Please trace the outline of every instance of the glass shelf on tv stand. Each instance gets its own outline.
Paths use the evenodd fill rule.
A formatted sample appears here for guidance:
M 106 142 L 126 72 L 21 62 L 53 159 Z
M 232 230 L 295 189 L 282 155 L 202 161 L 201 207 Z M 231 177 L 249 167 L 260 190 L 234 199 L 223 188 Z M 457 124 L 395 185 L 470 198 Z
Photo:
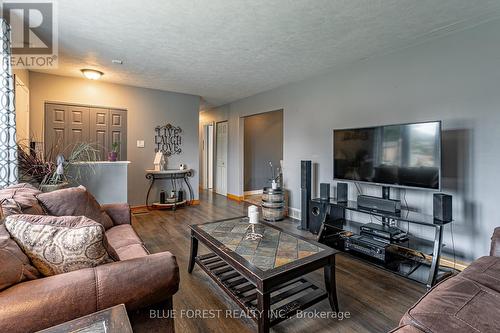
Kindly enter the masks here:
M 434 219 L 433 215 L 426 214 L 404 209 L 397 213 L 391 213 L 375 210 L 371 210 L 364 207 L 359 206 L 357 201 L 339 202 L 333 199 L 329 199 L 328 203 L 331 205 L 348 210 L 372 215 L 394 220 L 423 225 L 431 227 L 442 226 L 451 222 L 445 222 Z M 313 199 L 314 202 L 327 202 L 326 200 L 317 199 Z

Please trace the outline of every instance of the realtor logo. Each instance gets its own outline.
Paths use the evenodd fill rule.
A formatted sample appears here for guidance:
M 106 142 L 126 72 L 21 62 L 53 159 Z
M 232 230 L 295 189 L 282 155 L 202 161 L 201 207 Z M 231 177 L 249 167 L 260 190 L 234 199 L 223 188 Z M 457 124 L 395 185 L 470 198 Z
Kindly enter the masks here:
M 56 68 L 58 59 L 57 52 L 57 22 L 55 12 L 55 4 L 50 0 L 41 1 L 33 0 L 29 2 L 13 0 L 8 0 L 3 2 L 1 10 L 2 16 L 11 27 L 11 42 L 12 58 L 11 60 L 13 68 L 42 69 Z

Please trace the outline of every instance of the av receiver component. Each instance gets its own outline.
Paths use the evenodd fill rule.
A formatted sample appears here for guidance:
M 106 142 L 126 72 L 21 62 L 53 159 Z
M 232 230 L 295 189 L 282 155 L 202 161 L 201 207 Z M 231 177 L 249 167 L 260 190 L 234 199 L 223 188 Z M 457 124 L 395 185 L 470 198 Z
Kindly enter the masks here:
M 359 207 L 365 208 L 374 211 L 378 211 L 392 213 L 396 213 L 400 212 L 401 208 L 401 202 L 397 200 L 389 199 L 385 199 L 377 197 L 365 195 L 359 195 L 357 199 L 357 203 Z
M 373 234 L 362 231 L 361 230 L 360 235 L 365 236 L 374 240 L 377 241 L 387 244 L 395 244 L 407 241 L 409 239 L 407 233 L 403 232 L 394 236 L 394 237 L 390 239 L 374 235 Z
M 386 262 L 386 249 L 389 245 L 388 244 L 371 239 L 371 238 L 360 235 L 354 235 L 345 239 L 345 250 L 351 251 L 358 252 L 381 261 Z

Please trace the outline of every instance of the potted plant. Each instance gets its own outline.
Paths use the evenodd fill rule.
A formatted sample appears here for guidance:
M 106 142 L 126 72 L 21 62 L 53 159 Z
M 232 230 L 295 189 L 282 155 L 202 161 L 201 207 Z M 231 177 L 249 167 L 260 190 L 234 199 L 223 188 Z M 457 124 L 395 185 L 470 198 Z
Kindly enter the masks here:
M 66 171 L 74 164 L 80 162 L 91 162 L 99 160 L 99 152 L 92 144 L 86 143 L 79 143 L 65 149 L 70 152 L 66 160 L 63 154 L 59 153 L 60 149 L 57 145 L 46 149 L 45 153 L 36 150 L 23 143 L 18 142 L 18 155 L 20 178 L 38 186 L 41 191 L 48 192 L 67 187 L 71 181 L 78 182 L 81 176 L 79 172 L 79 168 L 76 168 L 77 171 L 71 175 Z
M 112 161 L 113 162 L 117 161 L 118 154 L 120 147 L 120 142 L 113 142 L 111 147 L 111 151 L 109 152 L 108 153 L 108 161 Z

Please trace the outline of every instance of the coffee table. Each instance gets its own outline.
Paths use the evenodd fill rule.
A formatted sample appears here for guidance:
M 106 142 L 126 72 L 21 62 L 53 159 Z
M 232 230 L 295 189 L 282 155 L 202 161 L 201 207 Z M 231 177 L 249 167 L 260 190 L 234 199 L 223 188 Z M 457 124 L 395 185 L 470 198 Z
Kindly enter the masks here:
M 327 298 L 333 311 L 339 312 L 335 279 L 335 256 L 338 251 L 319 243 L 287 232 L 269 223 L 261 222 L 255 225 L 255 232 L 264 235 L 261 239 L 254 240 L 246 239 L 250 225 L 244 216 L 191 226 L 191 251 L 188 272 L 192 273 L 195 263 L 199 265 L 249 316 L 257 322 L 259 333 L 269 332 L 269 328 L 318 302 Z M 323 267 L 326 293 L 303 275 Z M 198 245 L 199 241 L 213 252 L 198 256 Z

